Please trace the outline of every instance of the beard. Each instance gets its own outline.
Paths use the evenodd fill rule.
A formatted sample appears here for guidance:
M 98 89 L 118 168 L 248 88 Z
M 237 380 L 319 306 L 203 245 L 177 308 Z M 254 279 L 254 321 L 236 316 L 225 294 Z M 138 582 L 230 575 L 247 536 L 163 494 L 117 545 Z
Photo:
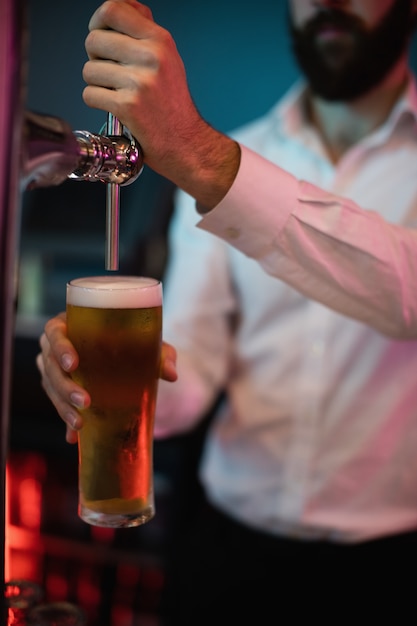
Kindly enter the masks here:
M 366 28 L 360 19 L 337 9 L 323 9 L 302 28 L 297 28 L 289 15 L 290 28 L 293 50 L 297 63 L 307 79 L 314 94 L 330 101 L 350 101 L 368 92 L 383 79 L 405 51 L 412 33 L 414 23 L 411 6 L 413 0 L 394 0 L 392 7 L 377 25 L 371 29 Z M 337 39 L 318 41 L 318 36 L 325 26 L 334 27 L 341 31 Z

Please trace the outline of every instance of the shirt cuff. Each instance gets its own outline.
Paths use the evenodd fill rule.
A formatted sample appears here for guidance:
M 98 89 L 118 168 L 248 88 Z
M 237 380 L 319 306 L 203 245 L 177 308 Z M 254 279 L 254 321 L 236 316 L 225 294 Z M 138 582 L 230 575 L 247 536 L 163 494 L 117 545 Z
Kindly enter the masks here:
M 203 215 L 197 226 L 221 238 L 251 257 L 259 258 L 268 252 L 277 236 L 286 223 L 297 204 L 297 197 L 299 190 L 299 183 L 296 178 L 276 165 L 241 144 L 241 161 L 239 171 L 228 193 L 216 207 Z

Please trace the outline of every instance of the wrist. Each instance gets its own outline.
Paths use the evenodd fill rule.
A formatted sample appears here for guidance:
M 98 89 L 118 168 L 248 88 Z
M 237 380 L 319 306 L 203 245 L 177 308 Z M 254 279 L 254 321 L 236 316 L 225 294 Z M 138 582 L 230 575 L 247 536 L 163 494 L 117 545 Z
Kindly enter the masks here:
M 238 143 L 225 135 L 207 126 L 205 134 L 199 136 L 192 154 L 192 164 L 188 172 L 187 180 L 183 182 L 190 186 L 186 191 L 195 198 L 200 208 L 204 212 L 203 206 L 207 211 L 216 206 L 222 200 L 229 190 L 238 172 L 240 163 L 240 147 Z
M 204 212 L 211 210 L 222 200 L 229 190 L 237 174 L 240 163 L 240 146 L 236 141 L 214 129 L 200 118 L 189 137 L 183 139 L 182 144 L 176 144 L 177 151 L 168 158 L 170 162 L 165 164 L 162 174 L 195 199 L 199 206 L 199 211 Z

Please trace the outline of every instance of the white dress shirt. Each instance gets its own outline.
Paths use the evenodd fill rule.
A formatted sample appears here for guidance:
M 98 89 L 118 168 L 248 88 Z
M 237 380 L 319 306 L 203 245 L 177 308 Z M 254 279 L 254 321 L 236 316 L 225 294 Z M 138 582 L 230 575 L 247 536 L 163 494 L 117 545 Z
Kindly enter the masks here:
M 352 542 L 417 528 L 417 90 L 413 79 L 404 97 L 397 104 L 386 123 L 354 147 L 334 166 L 329 160 L 316 132 L 303 118 L 303 88 L 299 84 L 265 116 L 232 134 L 242 145 L 242 160 L 238 176 L 223 202 L 201 218 L 192 199 L 180 191 L 170 234 L 170 261 L 165 282 L 164 337 L 178 349 L 178 382 L 160 384 L 155 435 L 164 436 L 190 428 L 205 412 L 221 389 L 227 389 L 227 398 L 210 426 L 200 471 L 209 499 L 236 519 L 267 532 L 305 538 Z

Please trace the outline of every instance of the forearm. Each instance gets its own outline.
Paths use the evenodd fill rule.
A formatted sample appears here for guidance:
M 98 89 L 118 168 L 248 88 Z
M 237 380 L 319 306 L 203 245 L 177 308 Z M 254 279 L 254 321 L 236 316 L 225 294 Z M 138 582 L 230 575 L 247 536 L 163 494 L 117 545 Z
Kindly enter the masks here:
M 187 137 L 176 138 L 174 142 L 174 149 L 171 155 L 167 154 L 162 160 L 154 162 L 150 159 L 149 165 L 195 199 L 198 203 L 200 212 L 205 212 L 213 208 L 220 203 L 231 187 L 239 169 L 241 152 L 239 144 L 227 136 L 210 127 L 205 121 L 199 118 Z
M 179 173 L 177 185 L 196 199 L 200 207 L 209 210 L 219 204 L 229 190 L 239 169 L 240 159 L 240 146 L 228 137 L 212 131 L 205 144 L 196 146 L 192 158 L 193 162 L 190 168 L 188 177 L 181 181 L 181 174 L 184 170 L 179 167 Z

